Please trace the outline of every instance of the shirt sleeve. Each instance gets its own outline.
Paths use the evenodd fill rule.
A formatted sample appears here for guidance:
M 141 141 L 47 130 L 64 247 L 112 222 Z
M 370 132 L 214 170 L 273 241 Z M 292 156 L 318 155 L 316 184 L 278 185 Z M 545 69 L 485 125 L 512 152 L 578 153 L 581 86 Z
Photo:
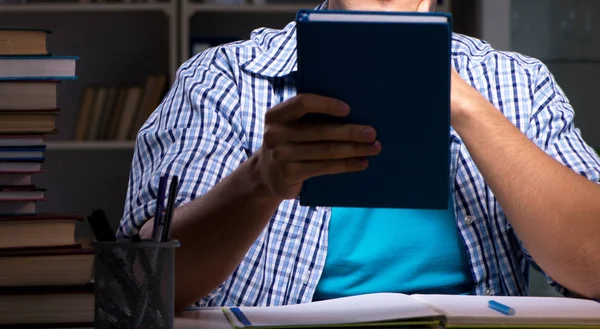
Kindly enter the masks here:
M 562 164 L 593 182 L 600 183 L 600 159 L 598 155 L 582 138 L 580 130 L 574 124 L 574 110 L 563 91 L 556 82 L 553 76 L 545 65 L 540 64 L 533 86 L 533 110 L 527 133 L 529 138 L 539 147 Z M 544 274 L 548 283 L 560 293 L 566 296 L 574 296 L 573 294 L 550 277 L 537 265 L 521 242 L 525 255 L 532 267 Z
M 148 119 L 137 134 L 126 197 L 124 212 L 116 236 L 126 238 L 136 234 L 144 223 L 155 215 L 156 200 L 159 178 L 164 175 L 172 176 L 177 175 L 179 179 L 176 201 L 176 207 L 183 205 L 206 193 L 213 186 L 237 168 L 248 157 L 244 147 L 242 128 L 238 120 L 240 104 L 238 90 L 230 72 L 224 68 L 231 67 L 226 58 L 221 56 L 217 49 L 211 49 L 189 60 L 180 67 L 173 85 L 158 107 Z

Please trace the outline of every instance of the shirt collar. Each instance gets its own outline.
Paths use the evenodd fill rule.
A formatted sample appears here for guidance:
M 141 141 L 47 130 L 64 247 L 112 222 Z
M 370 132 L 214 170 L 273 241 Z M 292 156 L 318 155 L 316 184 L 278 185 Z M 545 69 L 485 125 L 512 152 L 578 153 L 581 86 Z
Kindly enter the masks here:
M 297 71 L 296 29 L 295 21 L 290 23 L 276 36 L 270 42 L 271 46 L 262 53 L 249 61 L 241 64 L 241 68 L 246 71 L 252 73 L 267 77 L 280 77 L 285 76 L 293 72 Z M 328 0 L 323 1 L 315 10 L 326 10 L 328 5 Z

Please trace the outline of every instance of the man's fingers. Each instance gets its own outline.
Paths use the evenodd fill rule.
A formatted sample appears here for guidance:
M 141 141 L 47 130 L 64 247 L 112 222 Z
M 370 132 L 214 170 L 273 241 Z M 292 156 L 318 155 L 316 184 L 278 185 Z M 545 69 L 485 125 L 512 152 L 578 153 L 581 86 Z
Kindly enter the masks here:
M 291 183 L 299 183 L 309 178 L 322 175 L 342 173 L 355 172 L 363 170 L 368 167 L 368 159 L 363 157 L 364 158 L 357 158 L 341 159 L 321 161 L 310 161 L 294 162 L 288 163 L 285 167 L 285 175 L 293 180 Z
M 275 161 L 282 162 L 311 161 L 345 159 L 352 158 L 373 156 L 377 155 L 381 150 L 381 146 L 380 142 L 368 143 L 351 143 L 329 142 L 323 143 L 284 144 L 273 150 L 273 157 Z
M 311 94 L 300 94 L 279 104 L 268 111 L 265 118 L 267 123 L 286 122 L 296 121 L 306 114 L 311 113 L 323 114 L 340 117 L 345 116 L 349 113 L 349 106 L 343 102 L 332 98 Z
M 309 123 L 299 123 L 290 126 L 281 137 L 287 141 L 299 143 L 304 142 L 329 141 L 341 141 L 350 142 L 371 143 L 375 141 L 376 137 L 376 133 L 375 129 L 369 126 L 353 124 L 329 124 L 323 123 L 319 124 Z

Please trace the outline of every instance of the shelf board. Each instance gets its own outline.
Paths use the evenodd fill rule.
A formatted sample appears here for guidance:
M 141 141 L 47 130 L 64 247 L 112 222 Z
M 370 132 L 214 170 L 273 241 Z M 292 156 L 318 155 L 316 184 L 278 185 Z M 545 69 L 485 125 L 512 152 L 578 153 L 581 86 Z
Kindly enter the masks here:
M 543 59 L 542 57 L 541 61 L 544 63 L 549 64 L 600 64 L 600 58 L 549 58 Z
M 123 150 L 133 150 L 135 145 L 135 141 L 66 141 L 49 141 L 46 143 L 48 151 L 100 151 Z
M 66 12 L 123 12 L 156 11 L 162 11 L 168 14 L 170 13 L 172 8 L 170 3 L 96 3 L 82 3 L 75 2 L 71 3 L 36 3 L 4 4 L 0 4 L 0 13 L 21 12 L 57 12 L 61 13 Z
M 318 3 L 309 3 L 287 4 L 276 4 L 254 5 L 249 4 L 239 5 L 223 5 L 199 3 L 191 3 L 188 5 L 190 15 L 200 12 L 221 12 L 225 13 L 230 12 L 246 12 L 253 13 L 251 12 L 262 13 L 294 13 L 301 9 L 312 9 L 318 6 Z

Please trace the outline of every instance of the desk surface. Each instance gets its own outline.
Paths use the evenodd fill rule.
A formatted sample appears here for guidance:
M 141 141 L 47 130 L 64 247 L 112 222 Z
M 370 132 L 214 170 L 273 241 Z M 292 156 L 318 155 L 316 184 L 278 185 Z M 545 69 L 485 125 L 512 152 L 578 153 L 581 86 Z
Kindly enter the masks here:
M 176 317 L 175 322 L 174 329 L 232 329 L 232 327 L 227 320 L 221 308 L 214 308 L 206 308 L 199 311 L 193 311 L 185 312 Z

